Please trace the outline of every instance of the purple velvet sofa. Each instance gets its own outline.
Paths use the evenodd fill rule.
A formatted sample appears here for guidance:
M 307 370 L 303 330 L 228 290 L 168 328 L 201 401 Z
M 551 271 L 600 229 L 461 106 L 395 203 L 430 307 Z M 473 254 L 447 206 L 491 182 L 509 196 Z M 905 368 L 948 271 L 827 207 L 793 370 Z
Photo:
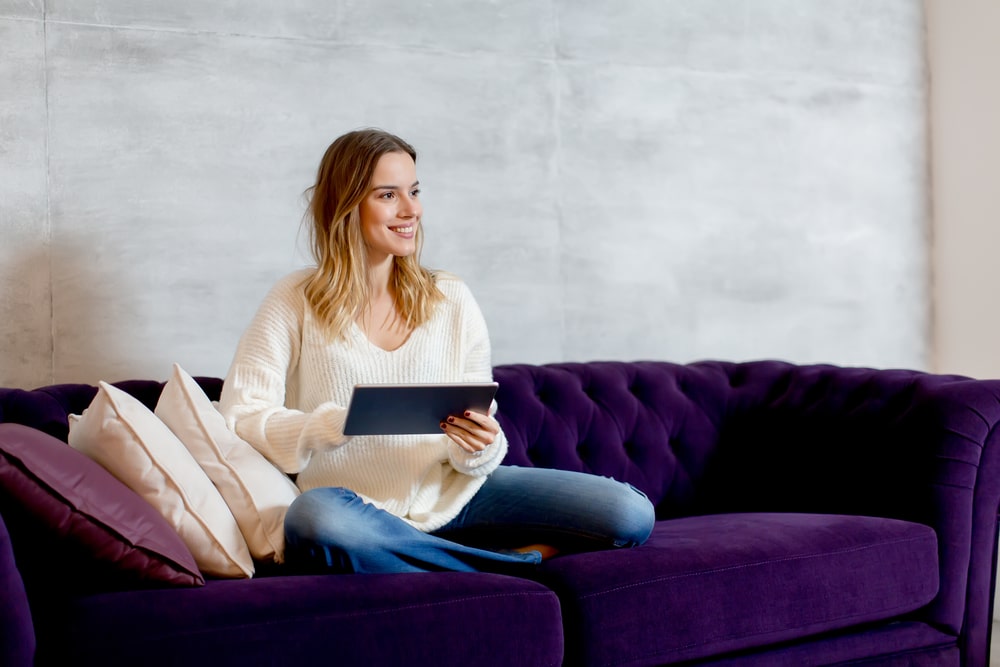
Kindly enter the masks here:
M 521 574 L 302 575 L 262 566 L 254 579 L 154 585 L 120 577 L 74 545 L 72 532 L 32 507 L 35 492 L 52 501 L 50 474 L 68 448 L 53 444 L 67 436 L 66 414 L 83 410 L 97 391 L 91 386 L 61 385 L 32 390 L 0 389 L 0 421 L 32 427 L 0 425 L 0 625 L 0 664 L 278 665 L 317 660 L 346 665 L 720 665 L 789 666 L 842 664 L 987 666 L 988 662 L 1000 497 L 1000 382 L 920 373 L 764 362 L 741 363 L 600 362 L 495 368 L 501 421 L 511 443 L 507 464 L 583 470 L 615 477 L 639 487 L 655 502 L 659 521 L 649 542 L 636 549 L 563 555 Z M 118 385 L 153 406 L 163 384 L 133 380 Z M 213 399 L 222 387 L 218 379 L 198 378 Z M 88 483 L 63 470 L 73 481 L 68 496 Z

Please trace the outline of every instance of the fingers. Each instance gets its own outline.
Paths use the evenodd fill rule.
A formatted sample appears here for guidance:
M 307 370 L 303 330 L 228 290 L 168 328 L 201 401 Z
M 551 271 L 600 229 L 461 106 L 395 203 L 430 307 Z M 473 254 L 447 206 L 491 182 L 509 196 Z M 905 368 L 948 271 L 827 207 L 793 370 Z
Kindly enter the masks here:
M 468 433 L 455 427 L 449 428 L 447 424 L 442 424 L 442 427 L 445 431 L 446 436 L 467 452 L 474 455 L 481 453 L 487 447 L 482 442 L 473 440 Z
M 491 416 L 468 411 L 462 417 L 450 416 L 446 421 L 441 423 L 441 427 L 451 440 L 470 453 L 480 452 L 494 442 L 500 430 L 499 424 Z

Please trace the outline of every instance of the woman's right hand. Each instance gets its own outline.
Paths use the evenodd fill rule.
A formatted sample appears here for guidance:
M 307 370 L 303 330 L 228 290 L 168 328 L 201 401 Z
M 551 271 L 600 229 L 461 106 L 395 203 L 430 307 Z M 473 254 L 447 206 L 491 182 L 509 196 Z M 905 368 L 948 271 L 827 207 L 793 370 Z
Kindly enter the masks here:
M 441 423 L 441 427 L 447 436 L 461 448 L 474 455 L 479 455 L 488 447 L 493 444 L 500 432 L 500 425 L 494 418 L 488 415 L 472 411 L 467 411 L 461 416 L 449 416 L 446 421 Z

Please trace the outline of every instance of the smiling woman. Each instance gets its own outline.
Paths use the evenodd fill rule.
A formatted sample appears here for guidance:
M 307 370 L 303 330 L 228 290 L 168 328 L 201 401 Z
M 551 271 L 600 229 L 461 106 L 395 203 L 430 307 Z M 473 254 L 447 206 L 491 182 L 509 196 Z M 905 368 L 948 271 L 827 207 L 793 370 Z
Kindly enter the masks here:
M 286 562 L 303 569 L 360 572 L 395 572 L 441 570 L 477 571 L 515 565 L 529 565 L 566 550 L 624 547 L 643 543 L 653 528 L 654 510 L 644 494 L 613 479 L 573 472 L 501 466 L 508 442 L 495 417 L 496 403 L 480 413 L 471 409 L 445 418 L 437 435 L 345 436 L 344 423 L 352 390 L 356 384 L 489 382 L 493 379 L 489 337 L 481 311 L 465 284 L 453 275 L 428 270 L 419 263 L 422 230 L 415 150 L 401 138 L 373 128 L 350 133 L 335 140 L 322 159 L 311 195 L 312 243 L 318 267 L 290 274 L 273 287 L 241 340 L 223 388 L 220 406 L 229 426 L 283 470 L 295 474 L 302 493 L 290 506 L 285 519 Z
M 367 308 L 358 316 L 358 324 L 373 343 L 384 349 L 394 350 L 405 342 L 414 325 L 407 318 L 398 316 L 402 310 L 388 287 L 391 283 L 395 257 L 413 257 L 417 249 L 417 233 L 420 225 L 422 208 L 418 199 L 419 191 L 414 158 L 406 152 L 390 152 L 382 156 L 376 164 L 368 194 L 361 202 L 359 210 L 362 234 L 367 250 L 367 262 L 371 289 Z
M 435 304 L 443 298 L 430 272 L 418 264 L 422 239 L 421 216 L 416 175 L 416 151 L 410 144 L 391 134 L 375 130 L 363 130 L 345 134 L 331 144 L 320 163 L 310 203 L 312 247 L 319 266 L 306 285 L 306 297 L 320 323 L 333 338 L 342 337 L 355 321 L 368 333 L 373 322 L 386 323 L 398 334 L 414 328 L 427 321 Z

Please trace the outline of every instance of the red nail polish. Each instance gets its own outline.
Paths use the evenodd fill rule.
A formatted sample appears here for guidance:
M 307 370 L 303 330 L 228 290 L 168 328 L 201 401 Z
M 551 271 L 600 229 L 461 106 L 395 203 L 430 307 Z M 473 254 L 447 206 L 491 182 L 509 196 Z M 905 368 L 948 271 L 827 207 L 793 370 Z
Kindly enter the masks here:
M 446 429 L 447 428 L 447 424 L 445 422 L 441 422 L 440 425 L 440 426 L 442 429 Z
M 471 415 L 472 414 L 468 411 L 467 410 L 464 414 L 465 417 L 470 417 Z
M 447 423 L 453 423 L 454 421 L 454 417 L 448 417 L 447 421 L 449 422 Z

